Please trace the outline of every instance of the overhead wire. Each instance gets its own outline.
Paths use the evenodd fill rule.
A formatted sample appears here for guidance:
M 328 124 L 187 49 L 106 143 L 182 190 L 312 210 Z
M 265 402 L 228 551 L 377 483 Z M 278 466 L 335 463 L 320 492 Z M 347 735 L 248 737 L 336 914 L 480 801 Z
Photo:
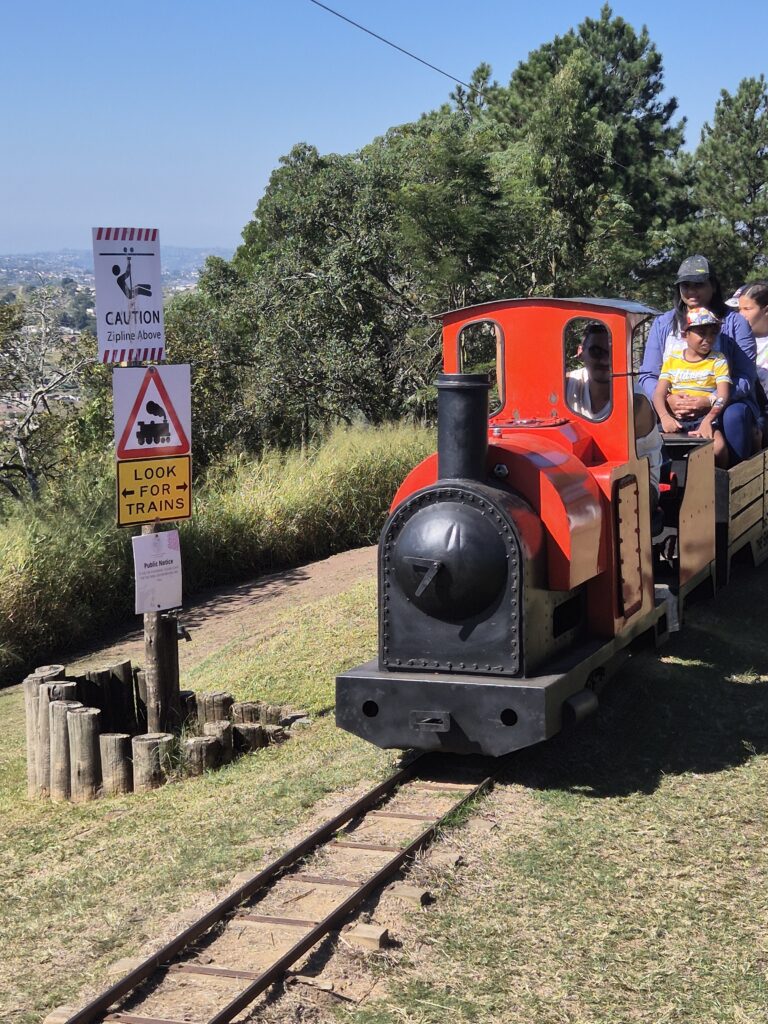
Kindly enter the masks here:
M 407 50 L 397 44 L 344 15 L 318 0 L 309 0 L 309 2 L 333 15 L 427 67 L 437 72 L 452 81 L 470 90 L 475 90 L 481 99 L 483 95 L 475 86 L 469 84 Z M 611 156 L 606 154 L 607 161 L 625 170 L 629 169 Z M 587 146 L 573 139 L 572 143 L 586 152 L 592 152 Z
M 476 88 L 400 46 L 326 5 L 318 0 L 310 0 L 310 2 L 391 47 L 442 75 L 450 80 L 471 90 Z

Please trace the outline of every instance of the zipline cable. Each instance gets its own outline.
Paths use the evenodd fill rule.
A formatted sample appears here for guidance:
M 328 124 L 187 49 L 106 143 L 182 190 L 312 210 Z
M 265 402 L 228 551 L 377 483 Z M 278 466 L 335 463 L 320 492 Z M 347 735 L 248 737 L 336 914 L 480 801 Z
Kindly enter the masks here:
M 332 14 L 400 52 L 442 75 L 452 81 L 461 85 L 470 90 L 475 90 L 476 88 L 414 54 L 391 41 L 367 28 L 317 0 L 310 0 L 310 2 Z

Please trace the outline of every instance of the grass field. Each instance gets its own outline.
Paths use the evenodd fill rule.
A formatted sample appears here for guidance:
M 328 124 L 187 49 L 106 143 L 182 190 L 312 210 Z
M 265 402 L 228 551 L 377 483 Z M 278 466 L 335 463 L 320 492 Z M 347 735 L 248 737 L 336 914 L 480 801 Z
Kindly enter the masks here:
M 763 1024 L 768 1016 L 768 680 L 763 620 L 768 597 L 768 570 L 743 575 L 715 601 L 695 605 L 684 630 L 656 657 L 633 660 L 605 694 L 599 714 L 576 731 L 518 755 L 506 781 L 480 808 L 499 828 L 473 836 L 471 821 L 458 830 L 468 865 L 439 882 L 433 908 L 406 916 L 400 949 L 377 968 L 387 980 L 387 996 L 340 1015 L 355 1024 L 508 1024 L 625 1024 Z M 240 870 L 287 843 L 290 830 L 305 830 L 317 801 L 329 793 L 383 776 L 393 758 L 334 730 L 330 714 L 334 672 L 370 656 L 375 648 L 375 596 L 372 582 L 284 617 L 281 628 L 259 651 L 233 645 L 195 670 L 189 682 L 198 690 L 225 684 L 238 695 L 299 703 L 317 716 L 312 727 L 291 743 L 247 758 L 217 773 L 142 796 L 71 807 L 25 801 L 21 697 L 18 688 L 0 694 L 0 812 L 4 824 L 0 847 L 2 893 L 0 1020 L 32 1024 L 51 1006 L 74 999 L 84 983 L 105 984 L 104 966 L 163 933 L 169 914 L 206 895 Z
M 407 472 L 434 448 L 433 431 L 400 423 L 396 426 L 340 428 L 305 449 L 287 452 L 269 451 L 259 459 L 241 458 L 209 470 L 206 480 L 195 483 L 194 518 L 179 524 L 186 595 L 217 584 L 243 581 L 262 573 L 295 566 L 377 540 L 392 496 Z M 8 521 L 0 523 L 0 684 L 21 680 L 31 666 L 47 663 L 89 642 L 107 627 L 131 617 L 133 604 L 133 569 L 130 531 L 115 528 L 114 463 L 106 455 L 100 464 L 90 465 L 47 487 L 38 506 L 20 506 Z

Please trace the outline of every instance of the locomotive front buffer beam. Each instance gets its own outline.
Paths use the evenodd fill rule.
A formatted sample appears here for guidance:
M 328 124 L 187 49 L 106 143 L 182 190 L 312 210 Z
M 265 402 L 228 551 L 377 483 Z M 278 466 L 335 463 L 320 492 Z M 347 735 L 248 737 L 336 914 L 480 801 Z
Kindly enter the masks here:
M 558 663 L 556 673 L 524 679 L 513 679 L 492 675 L 460 675 L 423 671 L 381 671 L 374 660 L 336 677 L 336 725 L 382 748 L 433 750 L 461 754 L 503 755 L 550 738 L 566 726 L 583 719 L 598 708 L 597 691 L 626 658 L 627 648 L 613 641 L 595 642 L 572 651 L 571 656 Z

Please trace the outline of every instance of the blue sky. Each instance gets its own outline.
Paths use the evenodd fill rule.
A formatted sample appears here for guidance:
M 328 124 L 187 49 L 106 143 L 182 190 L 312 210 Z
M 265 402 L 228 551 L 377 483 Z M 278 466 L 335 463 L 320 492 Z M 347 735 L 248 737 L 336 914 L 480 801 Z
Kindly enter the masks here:
M 24 4 L 7 0 L 0 6 L 0 81 L 3 85 L 2 154 L 0 161 L 0 253 L 89 247 L 91 225 L 157 226 L 165 245 L 235 246 L 280 156 L 301 140 L 324 151 L 350 152 L 393 125 L 412 120 L 448 99 L 452 83 L 304 0 L 130 0 L 126 2 L 39 0 Z M 491 62 L 497 80 L 506 83 L 513 68 L 533 49 L 600 10 L 600 2 L 469 0 L 328 0 L 330 6 L 466 81 L 481 60 Z M 757 76 L 768 65 L 768 4 L 765 0 L 683 3 L 678 0 L 617 0 L 612 9 L 639 29 L 644 22 L 663 56 L 667 91 L 679 99 L 679 112 L 688 118 L 687 143 L 694 146 L 722 88 L 734 91 L 742 77 Z

